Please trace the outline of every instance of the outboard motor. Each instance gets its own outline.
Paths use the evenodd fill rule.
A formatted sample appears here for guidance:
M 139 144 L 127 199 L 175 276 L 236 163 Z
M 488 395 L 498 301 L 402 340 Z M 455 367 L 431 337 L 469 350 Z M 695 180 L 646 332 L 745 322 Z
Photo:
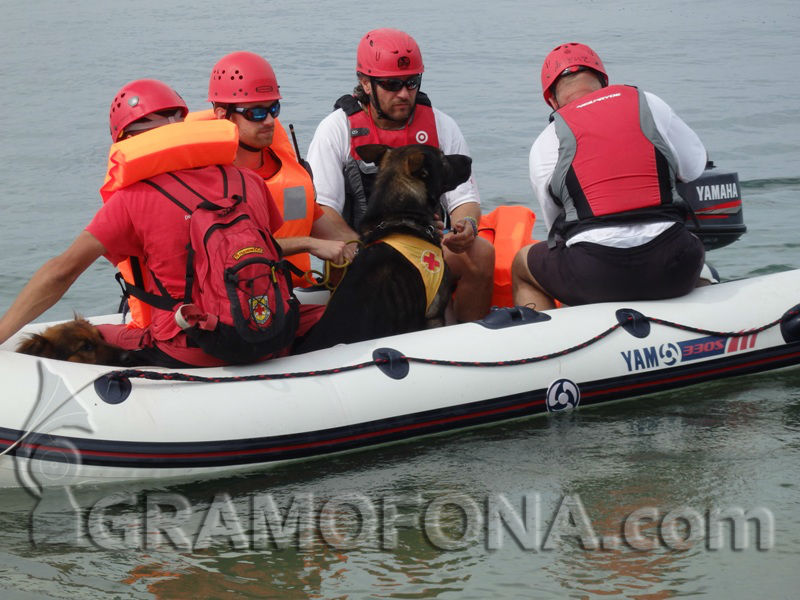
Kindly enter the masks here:
M 747 230 L 743 220 L 741 189 L 737 173 L 716 168 L 712 161 L 708 161 L 705 169 L 699 178 L 687 183 L 677 182 L 677 191 L 694 213 L 694 219 L 691 214 L 687 217 L 686 224 L 689 230 L 699 237 L 707 250 L 724 247 L 736 241 Z

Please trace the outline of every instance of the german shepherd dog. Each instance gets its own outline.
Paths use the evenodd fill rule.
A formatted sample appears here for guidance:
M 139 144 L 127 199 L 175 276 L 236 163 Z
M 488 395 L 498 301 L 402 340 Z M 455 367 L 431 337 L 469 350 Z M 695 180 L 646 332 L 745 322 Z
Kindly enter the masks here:
M 107 343 L 103 338 L 99 330 L 83 318 L 76 315 L 73 320 L 50 327 L 40 334 L 32 334 L 18 345 L 16 352 L 42 357 L 74 362 L 115 366 L 135 366 L 139 364 L 133 357 L 132 353 Z
M 404 234 L 418 238 L 441 249 L 441 236 L 434 225 L 442 194 L 455 188 L 469 178 L 471 171 L 471 159 L 463 155 L 446 155 L 437 148 L 418 144 L 395 148 L 376 144 L 362 146 L 356 151 L 365 162 L 379 164 L 379 170 L 360 228 L 360 249 L 331 298 L 321 319 L 295 348 L 296 353 L 308 352 L 342 343 L 349 343 L 444 325 L 444 312 L 452 292 L 452 282 L 442 261 L 433 263 L 444 270 L 444 278 L 429 308 L 422 272 L 395 248 L 381 241 L 391 234 Z

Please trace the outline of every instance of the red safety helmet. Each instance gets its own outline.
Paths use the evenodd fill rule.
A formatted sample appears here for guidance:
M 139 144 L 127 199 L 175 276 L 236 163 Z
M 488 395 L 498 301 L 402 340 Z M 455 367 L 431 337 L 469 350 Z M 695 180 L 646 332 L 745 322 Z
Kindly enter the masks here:
M 170 110 L 181 111 L 181 119 L 189 112 L 186 104 L 179 94 L 167 85 L 160 81 L 152 79 L 140 79 L 127 83 L 117 93 L 111 104 L 109 116 L 109 120 L 112 142 L 117 142 L 124 129 L 134 122 L 153 113 Z
M 357 72 L 372 77 L 392 77 L 424 73 L 424 67 L 421 52 L 415 40 L 407 34 L 398 30 L 386 28 L 369 31 L 361 40 L 357 50 Z
M 587 45 L 573 42 L 557 46 L 546 57 L 542 67 L 541 76 L 543 95 L 546 103 L 550 105 L 549 99 L 553 97 L 552 88 L 558 78 L 566 72 L 575 72 L 581 67 L 589 68 L 601 75 L 603 86 L 607 86 L 608 78 L 603 63 L 597 54 Z
M 279 100 L 281 97 L 276 76 L 269 62 L 255 53 L 243 51 L 238 51 L 225 56 L 213 66 L 209 84 L 208 101 L 222 103 L 238 103 Z

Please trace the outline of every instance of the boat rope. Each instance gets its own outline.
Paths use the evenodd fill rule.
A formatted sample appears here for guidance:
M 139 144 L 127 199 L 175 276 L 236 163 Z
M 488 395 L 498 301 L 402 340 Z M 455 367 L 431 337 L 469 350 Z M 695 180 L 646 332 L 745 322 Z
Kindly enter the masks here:
M 464 367 L 498 367 L 513 366 L 536 363 L 564 356 L 593 345 L 633 320 L 635 316 L 629 315 L 599 334 L 578 344 L 553 353 L 524 358 L 498 361 L 473 361 L 438 359 L 407 356 L 400 353 L 394 357 L 377 357 L 361 363 L 328 369 L 285 373 L 274 373 L 234 376 L 211 377 L 175 372 L 167 373 L 135 369 L 115 370 L 106 374 L 102 377 L 107 380 L 145 379 L 152 380 L 210 383 L 219 383 L 292 379 L 336 374 L 354 371 L 368 367 L 385 365 L 397 360 L 439 366 Z M 716 331 L 682 324 L 642 315 L 643 319 L 652 323 L 685 331 L 716 337 L 743 337 L 753 335 L 774 327 L 786 319 L 800 314 L 800 309 L 794 308 L 778 318 L 757 328 L 735 332 Z

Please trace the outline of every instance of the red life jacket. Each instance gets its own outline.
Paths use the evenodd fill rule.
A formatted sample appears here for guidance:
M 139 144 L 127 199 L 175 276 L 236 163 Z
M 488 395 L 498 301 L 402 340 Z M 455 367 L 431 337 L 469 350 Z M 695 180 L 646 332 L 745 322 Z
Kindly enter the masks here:
M 551 236 L 558 231 L 565 239 L 578 232 L 595 227 L 635 222 L 681 220 L 681 215 L 675 204 L 673 195 L 676 167 L 676 161 L 657 128 L 643 93 L 631 86 L 615 85 L 603 88 L 569 103 L 554 114 L 556 132 L 559 142 L 559 155 L 550 186 L 551 194 L 562 206 L 561 214 L 554 224 Z
M 418 91 L 414 113 L 404 128 L 396 130 L 387 130 L 377 127 L 368 113 L 352 95 L 344 95 L 335 102 L 334 108 L 342 108 L 349 119 L 351 137 L 350 156 L 344 165 L 345 185 L 345 201 L 342 216 L 356 231 L 366 211 L 367 201 L 372 190 L 377 172 L 377 166 L 360 160 L 356 152 L 357 147 L 369 144 L 385 144 L 393 148 L 416 143 L 439 147 L 439 142 L 434 113 L 428 98 L 424 93 Z
M 429 101 L 424 94 L 418 93 L 418 100 L 411 118 L 404 128 L 395 130 L 380 129 L 374 122 L 371 117 L 352 96 L 345 96 L 337 102 L 346 112 L 351 128 L 351 147 L 350 154 L 354 159 L 360 160 L 355 150 L 360 146 L 370 144 L 384 144 L 393 148 L 416 143 L 438 147 L 439 143 L 434 114 Z M 346 98 L 352 99 L 354 104 L 347 102 Z

